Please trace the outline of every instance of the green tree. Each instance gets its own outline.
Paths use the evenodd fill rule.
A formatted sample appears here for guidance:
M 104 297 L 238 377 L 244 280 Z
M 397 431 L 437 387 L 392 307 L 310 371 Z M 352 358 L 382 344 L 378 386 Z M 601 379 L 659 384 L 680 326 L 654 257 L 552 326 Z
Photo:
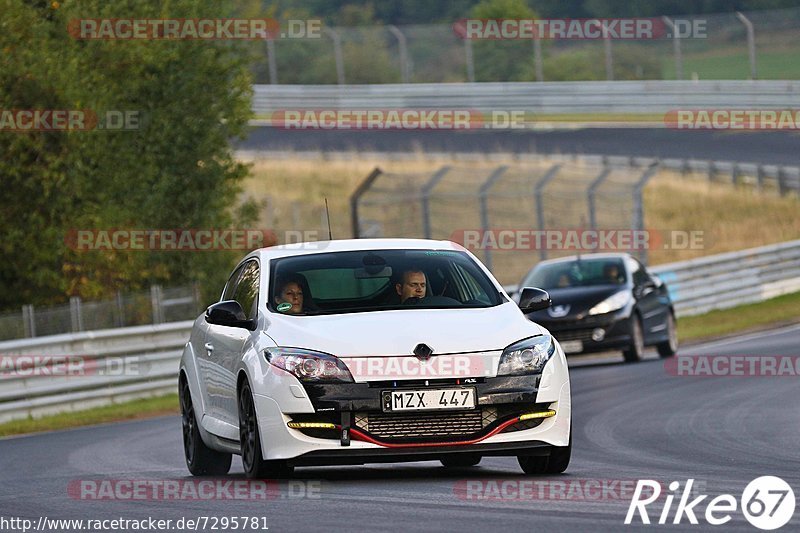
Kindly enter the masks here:
M 231 264 L 241 252 L 157 252 L 137 251 L 77 252 L 66 245 L 70 230 L 85 228 L 138 228 L 142 229 L 223 228 L 253 222 L 254 206 L 249 202 L 236 207 L 240 184 L 248 169 L 233 159 L 229 140 L 243 134 L 250 112 L 251 82 L 248 71 L 251 58 L 236 42 L 199 40 L 78 40 L 67 34 L 69 20 L 81 18 L 189 18 L 230 16 L 230 3 L 200 3 L 189 0 L 163 2 L 124 0 L 112 3 L 99 0 L 59 3 L 0 0 L 4 21 L 0 39 L 0 109 L 92 109 L 102 114 L 108 110 L 134 110 L 142 117 L 139 129 L 132 131 L 0 132 L 2 195 L 0 199 L 1 247 L 4 259 L 0 267 L 0 308 L 16 307 L 21 303 L 47 304 L 75 295 L 86 297 L 105 296 L 118 289 L 133 290 L 155 283 L 174 284 L 199 281 L 216 293 Z
M 525 81 L 533 79 L 531 68 L 533 52 L 532 40 L 520 39 L 522 40 L 473 41 L 473 52 L 476 81 Z M 536 18 L 535 12 L 529 8 L 524 0 L 483 0 L 471 9 L 470 17 L 477 19 L 529 19 Z

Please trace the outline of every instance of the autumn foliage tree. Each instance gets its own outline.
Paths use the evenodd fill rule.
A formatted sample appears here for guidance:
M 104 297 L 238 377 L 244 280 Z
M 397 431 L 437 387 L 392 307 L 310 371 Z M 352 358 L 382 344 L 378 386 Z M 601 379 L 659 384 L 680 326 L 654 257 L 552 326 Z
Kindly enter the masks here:
M 0 232 L 0 308 L 18 309 L 22 303 L 45 304 L 63 301 L 74 295 L 90 298 L 107 296 L 118 290 L 136 290 L 157 283 L 171 285 L 197 281 L 216 290 L 240 252 L 77 251 L 68 245 L 70 232 L 76 229 L 125 228 L 155 229 L 244 227 L 255 219 L 254 205 L 239 202 L 239 185 L 248 169 L 233 158 L 229 140 L 243 134 L 252 108 L 248 47 L 233 40 L 78 40 L 67 31 L 71 20 L 86 18 L 228 18 L 233 8 L 228 2 L 99 0 L 53 2 L 1 0 L 2 20 L 0 35 L 0 110 L 94 110 L 101 118 L 108 111 L 134 111 L 139 121 L 135 129 L 116 131 L 96 129 L 88 131 L 11 131 L 0 128 Z

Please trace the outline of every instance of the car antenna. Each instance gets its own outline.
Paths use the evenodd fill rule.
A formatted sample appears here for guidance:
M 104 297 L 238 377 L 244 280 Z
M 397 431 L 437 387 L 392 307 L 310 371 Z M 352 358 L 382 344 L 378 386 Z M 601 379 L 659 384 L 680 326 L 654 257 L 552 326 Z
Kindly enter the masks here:
M 327 199 L 327 197 L 324 198 L 325 202 L 326 216 L 328 227 L 329 236 L 329 240 L 333 240 L 330 222 L 330 217 Z

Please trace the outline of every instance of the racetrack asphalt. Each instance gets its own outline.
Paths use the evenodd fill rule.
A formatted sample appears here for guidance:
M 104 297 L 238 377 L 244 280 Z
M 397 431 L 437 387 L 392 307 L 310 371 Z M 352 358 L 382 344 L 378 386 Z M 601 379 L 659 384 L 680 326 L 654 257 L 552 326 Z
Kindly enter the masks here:
M 168 519 L 234 516 L 262 517 L 270 531 L 605 531 L 661 529 L 703 531 L 712 529 L 701 516 L 710 497 L 696 506 L 701 525 L 691 526 L 684 517 L 681 526 L 644 526 L 637 518 L 631 526 L 622 525 L 632 496 L 621 487 L 644 478 L 660 481 L 665 491 L 669 482 L 693 479 L 703 495 L 731 494 L 738 500 L 750 480 L 767 474 L 782 477 L 800 496 L 800 388 L 797 377 L 678 377 L 667 372 L 665 362 L 649 351 L 645 362 L 625 364 L 617 353 L 570 358 L 574 414 L 572 463 L 564 476 L 524 477 L 514 458 L 485 458 L 478 467 L 448 470 L 434 462 L 338 467 L 296 468 L 294 480 L 271 484 L 273 499 L 178 501 L 121 499 L 102 501 L 82 499 L 69 491 L 83 480 L 192 480 L 184 464 L 179 417 L 172 416 L 0 440 L 0 518 L 23 517 L 37 522 L 39 517 L 83 519 L 143 518 Z M 798 355 L 800 324 L 680 349 L 679 355 Z M 738 509 L 719 531 L 756 531 Z M 226 480 L 244 481 L 239 457 L 234 457 L 232 472 Z M 783 530 L 799 530 L 800 506 Z M 657 522 L 664 500 L 649 513 L 652 520 Z M 674 517 L 678 494 L 669 514 L 670 523 Z M 604 483 L 610 490 L 597 492 L 596 487 Z
M 741 132 L 702 130 L 673 130 L 661 128 L 586 128 L 544 131 L 534 130 L 487 130 L 465 131 L 437 130 L 289 130 L 262 126 L 251 128 L 246 138 L 235 144 L 237 150 L 252 151 L 307 151 L 340 152 L 347 151 L 388 152 L 481 153 L 504 152 L 519 154 L 588 154 L 748 162 L 766 164 L 797 165 L 798 134 L 790 131 L 769 131 Z

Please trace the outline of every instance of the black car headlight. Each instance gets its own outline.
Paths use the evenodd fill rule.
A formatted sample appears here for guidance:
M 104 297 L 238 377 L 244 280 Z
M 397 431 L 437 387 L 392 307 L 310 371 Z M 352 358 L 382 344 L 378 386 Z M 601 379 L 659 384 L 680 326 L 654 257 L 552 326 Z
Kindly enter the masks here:
M 350 383 L 354 381 L 349 370 L 341 360 L 332 355 L 305 349 L 277 347 L 278 348 L 268 348 L 263 352 L 269 363 L 294 375 L 301 381 L 315 383 L 330 383 L 343 382 Z
M 497 375 L 517 375 L 538 374 L 542 372 L 546 364 L 555 352 L 555 343 L 552 336 L 545 334 L 520 341 L 511 345 L 504 350 L 501 356 Z
M 632 297 L 629 291 L 626 290 L 615 293 L 594 306 L 589 310 L 588 314 L 591 315 L 603 314 L 618 310 L 628 305 Z

